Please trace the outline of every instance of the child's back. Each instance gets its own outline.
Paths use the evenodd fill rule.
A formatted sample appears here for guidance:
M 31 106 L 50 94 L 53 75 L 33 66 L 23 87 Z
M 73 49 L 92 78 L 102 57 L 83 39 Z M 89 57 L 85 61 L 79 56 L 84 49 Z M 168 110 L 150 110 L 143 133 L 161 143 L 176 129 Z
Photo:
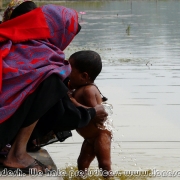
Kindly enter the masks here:
M 102 98 L 100 93 L 98 89 L 93 84 L 89 84 L 91 85 L 84 86 L 78 89 L 74 92 L 73 96 L 76 100 L 78 102 L 84 105 L 89 107 L 93 107 L 97 105 L 102 103 Z M 88 125 L 82 128 L 78 129 L 77 130 L 77 131 L 80 135 L 86 139 L 89 138 L 93 138 L 97 136 L 99 132 L 99 131 L 103 131 L 99 128 L 99 125 L 94 122 L 94 119 L 92 119 Z M 102 130 L 105 131 L 107 130 Z

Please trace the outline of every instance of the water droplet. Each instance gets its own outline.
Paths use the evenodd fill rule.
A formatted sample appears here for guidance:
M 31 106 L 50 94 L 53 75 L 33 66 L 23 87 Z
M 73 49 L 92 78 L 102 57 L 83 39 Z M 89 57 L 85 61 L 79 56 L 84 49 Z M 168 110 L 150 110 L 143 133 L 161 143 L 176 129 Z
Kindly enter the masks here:
M 71 166 L 73 165 L 70 163 L 68 163 L 69 168 Z

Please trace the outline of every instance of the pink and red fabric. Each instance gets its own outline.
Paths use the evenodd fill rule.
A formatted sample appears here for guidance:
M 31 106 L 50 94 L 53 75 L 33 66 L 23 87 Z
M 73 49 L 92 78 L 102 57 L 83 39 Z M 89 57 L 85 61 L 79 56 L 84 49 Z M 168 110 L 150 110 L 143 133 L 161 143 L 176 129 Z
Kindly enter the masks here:
M 28 95 L 35 91 L 35 90 L 41 82 L 53 73 L 58 74 L 61 80 L 64 80 L 69 74 L 71 70 L 69 63 L 65 59 L 63 51 L 75 37 L 78 27 L 78 16 L 76 11 L 62 6 L 50 5 L 45 5 L 28 13 L 3 23 L 0 26 L 0 90 L 1 88 L 0 97 L 0 123 L 2 123 L 12 116 Z

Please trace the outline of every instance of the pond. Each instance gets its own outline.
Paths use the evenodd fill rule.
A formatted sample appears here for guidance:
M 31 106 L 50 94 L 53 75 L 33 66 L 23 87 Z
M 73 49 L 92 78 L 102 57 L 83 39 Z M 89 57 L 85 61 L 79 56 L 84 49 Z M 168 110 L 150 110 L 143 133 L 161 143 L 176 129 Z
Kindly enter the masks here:
M 82 27 L 81 31 L 67 49 L 65 50 L 66 58 L 76 51 L 87 49 L 95 50 L 101 55 L 103 62 L 103 69 L 96 82 L 103 94 L 108 97 L 108 102 L 112 104 L 114 108 L 112 117 L 114 121 L 115 132 L 114 135 L 114 141 L 112 144 L 112 165 L 121 169 L 153 168 L 169 170 L 179 168 L 176 160 L 180 158 L 179 154 L 180 128 L 180 123 L 179 119 L 180 115 L 180 40 L 180 25 L 179 21 L 180 17 L 180 5 L 179 1 L 173 0 L 166 1 L 152 0 L 148 1 L 95 1 L 61 2 L 59 4 L 87 13 L 81 16 L 79 13 L 79 21 Z M 57 145 L 62 147 L 63 160 L 61 155 L 54 155 L 60 159 L 59 167 L 68 162 L 75 163 L 81 146 L 82 138 L 73 131 L 73 138 L 69 138 L 63 145 Z M 56 145 L 52 145 L 49 149 L 53 151 Z M 97 166 L 96 160 L 93 165 Z M 67 156 L 72 158 L 68 160 Z
M 155 168 L 159 170 L 177 170 L 178 166 L 177 160 L 180 159 L 180 147 L 179 143 L 180 139 L 180 102 L 179 98 L 180 94 L 180 32 L 180 26 L 179 22 L 180 14 L 180 2 L 175 0 L 163 1 L 101 1 L 93 2 L 89 1 L 67 2 L 61 2 L 59 4 L 87 13 L 84 15 L 79 15 L 79 21 L 82 27 L 81 31 L 67 49 L 65 50 L 66 58 L 76 51 L 87 49 L 95 50 L 101 55 L 103 62 L 103 69 L 96 82 L 103 94 L 109 98 L 108 102 L 113 105 L 113 116 L 115 131 L 112 145 L 112 163 L 113 169 L 124 170 L 130 169 L 137 170 L 151 169 Z M 82 138 L 73 130 L 73 137 L 68 139 L 64 144 L 55 144 L 47 147 L 56 161 L 58 167 L 63 167 L 68 164 L 75 165 L 81 146 Z M 91 165 L 97 167 L 96 159 Z

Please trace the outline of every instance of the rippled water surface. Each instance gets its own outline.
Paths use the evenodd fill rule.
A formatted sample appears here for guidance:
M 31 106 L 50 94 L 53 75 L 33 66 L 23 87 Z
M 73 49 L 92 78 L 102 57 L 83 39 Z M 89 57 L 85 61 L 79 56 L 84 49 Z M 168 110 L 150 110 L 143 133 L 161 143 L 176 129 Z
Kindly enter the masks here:
M 118 166 L 121 169 L 153 168 L 166 169 L 178 169 L 179 165 L 179 161 L 180 121 L 180 40 L 180 2 L 175 0 L 159 1 L 124 1 L 76 2 L 63 2 L 60 4 L 76 9 L 78 12 L 83 11 L 87 13 L 82 16 L 79 13 L 79 21 L 82 27 L 81 31 L 74 40 L 69 47 L 65 50 L 66 58 L 76 51 L 84 49 L 89 49 L 97 51 L 101 55 L 103 62 L 103 69 L 96 82 L 103 94 L 109 98 L 108 102 L 112 104 L 114 109 L 113 118 L 116 131 L 114 135 L 114 141 L 112 144 L 112 163 L 114 167 Z M 68 162 L 75 163 L 81 146 L 82 138 L 73 131 L 74 136 L 65 142 L 70 144 L 56 145 L 61 147 L 57 150 L 54 149 L 55 145 L 48 147 L 53 152 L 61 152 L 56 155 L 60 160 L 59 167 Z M 71 153 L 72 146 L 74 148 Z M 97 166 L 97 162 L 93 163 Z

